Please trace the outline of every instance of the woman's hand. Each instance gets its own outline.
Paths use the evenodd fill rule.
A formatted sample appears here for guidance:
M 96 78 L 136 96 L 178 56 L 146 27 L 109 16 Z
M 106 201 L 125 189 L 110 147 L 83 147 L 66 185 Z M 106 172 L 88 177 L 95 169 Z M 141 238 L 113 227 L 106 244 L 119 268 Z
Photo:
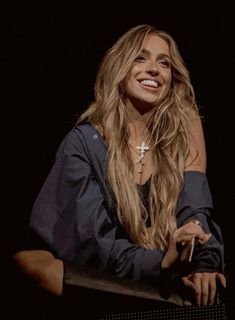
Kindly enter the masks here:
M 193 289 L 195 293 L 196 299 L 196 304 L 201 305 L 213 304 L 215 301 L 216 289 L 216 279 L 220 279 L 219 280 L 224 287 L 226 287 L 226 280 L 223 274 L 216 272 L 209 273 L 207 272 L 199 272 L 183 277 L 182 280 L 183 284 Z
M 206 242 L 209 238 L 209 237 L 210 236 L 203 232 L 203 231 L 200 225 L 195 223 L 192 221 L 190 221 L 176 230 L 171 238 L 169 247 L 162 261 L 162 268 L 169 268 L 174 262 L 178 257 L 177 244 L 181 244 L 186 248 L 187 246 L 194 237 L 198 242 L 202 244 Z

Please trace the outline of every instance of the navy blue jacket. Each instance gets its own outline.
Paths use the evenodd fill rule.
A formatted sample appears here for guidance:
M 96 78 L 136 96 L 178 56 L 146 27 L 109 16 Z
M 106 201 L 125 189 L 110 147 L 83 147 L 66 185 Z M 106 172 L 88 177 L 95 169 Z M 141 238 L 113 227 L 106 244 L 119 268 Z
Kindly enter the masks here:
M 159 249 L 152 250 L 143 248 L 133 243 L 118 220 L 116 212 L 115 202 L 105 180 L 105 175 L 107 148 L 100 133 L 88 123 L 84 123 L 73 128 L 66 136 L 59 147 L 54 164 L 37 198 L 32 211 L 30 222 L 30 226 L 47 244 L 50 249 L 58 258 L 112 273 L 119 276 L 135 280 L 150 278 L 158 279 L 161 273 L 161 262 L 164 256 L 165 252 Z M 223 242 L 219 226 L 211 219 L 210 212 L 213 206 L 206 175 L 197 171 L 187 171 L 184 176 L 184 188 L 179 197 L 176 213 L 178 227 L 193 217 L 200 220 L 206 232 L 212 232 L 212 236 L 206 244 L 197 248 L 194 258 L 198 262 L 196 271 L 223 271 Z

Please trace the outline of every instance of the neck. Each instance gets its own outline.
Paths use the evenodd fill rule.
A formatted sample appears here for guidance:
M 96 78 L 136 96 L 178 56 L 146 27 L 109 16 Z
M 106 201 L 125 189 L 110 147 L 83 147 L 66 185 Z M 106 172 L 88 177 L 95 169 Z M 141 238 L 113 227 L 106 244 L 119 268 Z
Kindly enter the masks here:
M 148 135 L 149 134 L 148 125 L 149 121 L 151 117 L 155 110 L 151 110 L 144 113 L 141 113 L 133 107 L 131 106 L 130 106 L 127 108 L 128 112 L 128 119 L 129 117 L 128 123 L 130 138 L 130 140 L 140 141 L 144 141 Z
M 140 142 L 145 141 L 147 136 L 148 136 L 148 132 L 149 132 L 147 127 L 145 123 L 140 121 L 133 121 L 129 122 L 129 131 L 130 135 L 129 139 L 134 141 L 138 141 Z

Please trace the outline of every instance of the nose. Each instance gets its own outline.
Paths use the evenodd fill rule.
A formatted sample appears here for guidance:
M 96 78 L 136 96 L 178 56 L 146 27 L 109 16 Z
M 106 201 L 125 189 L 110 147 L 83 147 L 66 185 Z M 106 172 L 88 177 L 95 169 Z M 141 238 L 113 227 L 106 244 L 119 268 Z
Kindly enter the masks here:
M 146 72 L 153 76 L 156 75 L 160 74 L 159 73 L 159 69 L 157 63 L 158 62 L 153 61 L 149 61 L 149 62 L 146 67 Z

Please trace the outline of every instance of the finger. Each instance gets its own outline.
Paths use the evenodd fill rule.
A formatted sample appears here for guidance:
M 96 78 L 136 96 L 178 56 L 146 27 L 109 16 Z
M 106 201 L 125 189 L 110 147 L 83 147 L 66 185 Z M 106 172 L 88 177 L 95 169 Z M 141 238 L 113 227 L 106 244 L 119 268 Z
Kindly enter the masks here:
M 217 273 L 216 276 L 217 280 L 218 278 L 225 289 L 226 287 L 226 279 L 224 275 L 220 273 Z
M 201 303 L 201 281 L 200 276 L 196 275 L 198 274 L 194 274 L 189 276 L 183 277 L 182 276 L 182 280 L 183 284 L 193 289 L 195 293 L 196 299 L 196 304 L 200 305 Z
M 210 238 L 212 235 L 212 233 L 208 233 L 210 234 L 205 234 L 204 239 L 199 239 L 198 242 L 202 245 L 206 243 Z
M 184 285 L 189 287 L 193 287 L 194 284 L 193 283 L 188 277 L 182 277 L 182 281 Z
M 194 289 L 196 297 L 196 304 L 201 305 L 201 301 L 202 295 L 201 297 L 202 290 L 201 277 L 196 274 L 195 275 L 193 279 L 193 286 L 192 288 Z
M 214 304 L 215 300 L 216 290 L 217 290 L 216 286 L 216 282 L 215 277 L 211 277 L 209 285 L 210 289 L 208 290 L 210 290 L 209 297 L 209 304 Z
M 195 237 L 199 240 L 204 242 L 208 241 L 208 235 L 202 232 L 178 232 L 176 233 L 175 234 L 175 241 L 178 242 L 185 242 L 189 241 L 194 237 Z
M 207 239 L 206 233 L 204 233 L 203 229 L 198 225 L 192 222 L 190 222 L 182 226 L 175 231 L 175 239 L 184 235 L 194 235 L 198 238 L 200 238 L 203 240 Z
M 182 243 L 182 242 L 186 244 L 186 242 L 190 242 L 195 236 L 194 234 L 192 235 L 179 235 L 176 240 L 178 243 Z
M 210 278 L 203 278 L 201 282 L 201 295 L 202 305 L 207 305 L 208 301 L 209 293 L 209 286 Z
M 197 233 L 201 233 L 199 232 L 203 233 L 204 232 L 201 226 L 196 224 L 191 221 L 191 222 L 188 223 L 183 226 L 182 229 L 186 230 L 191 233 L 193 232 Z

